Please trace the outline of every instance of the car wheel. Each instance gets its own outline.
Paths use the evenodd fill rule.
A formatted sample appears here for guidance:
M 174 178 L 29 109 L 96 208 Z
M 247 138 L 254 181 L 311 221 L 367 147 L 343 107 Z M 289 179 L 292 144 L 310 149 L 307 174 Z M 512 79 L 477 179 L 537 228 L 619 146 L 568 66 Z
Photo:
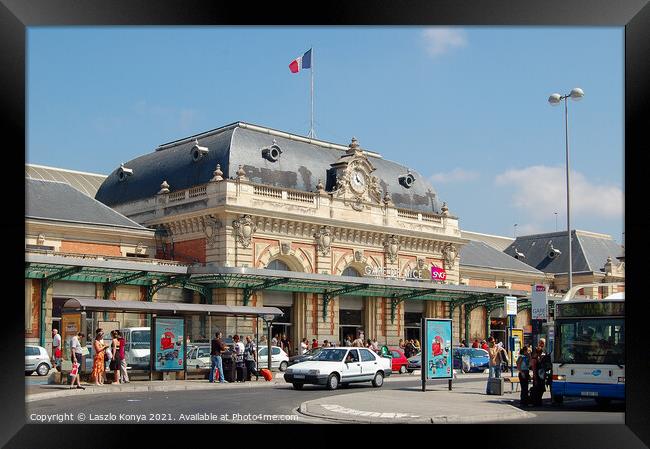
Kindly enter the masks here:
M 32 375 L 33 373 L 33 371 L 25 371 L 25 375 L 28 376 Z
M 288 367 L 288 363 L 285 361 L 284 361 L 280 363 L 279 368 L 280 371 L 286 371 L 287 367 Z
M 305 384 L 299 383 L 293 383 L 293 388 L 296 390 L 302 390 L 304 385 Z
M 553 404 L 558 404 L 558 405 L 563 403 L 563 396 L 556 395 L 552 395 L 551 399 Z
M 337 374 L 335 373 L 331 373 L 327 380 L 327 389 L 331 390 L 335 390 L 338 388 L 339 384 L 339 378 Z
M 402 365 L 399 370 L 399 373 L 402 374 L 406 373 L 407 371 L 406 366 L 404 365 Z
M 43 376 L 47 375 L 50 369 L 48 365 L 46 363 L 42 363 L 37 367 L 36 371 L 39 376 Z
M 372 381 L 372 385 L 377 388 L 382 386 L 383 385 L 384 377 L 382 372 L 377 372 L 375 375 L 375 376 Z

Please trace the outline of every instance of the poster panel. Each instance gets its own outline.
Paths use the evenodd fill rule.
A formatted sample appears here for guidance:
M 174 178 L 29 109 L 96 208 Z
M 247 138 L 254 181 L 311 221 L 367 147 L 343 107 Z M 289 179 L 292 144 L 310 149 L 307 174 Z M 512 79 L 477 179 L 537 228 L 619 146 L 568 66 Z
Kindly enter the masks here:
M 511 361 L 516 361 L 520 350 L 524 343 L 524 329 L 518 328 L 512 328 L 511 331 L 511 335 L 513 339 L 513 351 L 511 351 L 509 355 Z
M 154 321 L 155 363 L 153 368 L 157 371 L 184 371 L 185 347 L 184 331 L 185 323 L 183 317 L 156 317 Z
M 452 321 L 448 319 L 442 319 L 426 318 L 424 325 L 424 339 L 425 344 L 423 348 L 426 363 L 426 379 L 451 379 L 453 375 L 452 346 Z
M 82 320 L 81 313 L 76 312 L 76 313 L 62 313 L 61 326 L 62 354 L 62 371 L 68 371 L 72 368 L 71 341 L 72 337 L 81 331 L 81 322 Z

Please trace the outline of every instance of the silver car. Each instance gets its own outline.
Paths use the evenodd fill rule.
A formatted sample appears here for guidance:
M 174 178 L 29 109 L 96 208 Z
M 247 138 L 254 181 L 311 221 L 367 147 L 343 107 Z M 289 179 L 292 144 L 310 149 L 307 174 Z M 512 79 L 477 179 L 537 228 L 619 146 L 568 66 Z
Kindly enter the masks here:
M 52 367 L 49 355 L 44 347 L 34 345 L 25 345 L 25 375 L 31 375 L 35 370 L 39 376 L 44 376 L 48 374 Z

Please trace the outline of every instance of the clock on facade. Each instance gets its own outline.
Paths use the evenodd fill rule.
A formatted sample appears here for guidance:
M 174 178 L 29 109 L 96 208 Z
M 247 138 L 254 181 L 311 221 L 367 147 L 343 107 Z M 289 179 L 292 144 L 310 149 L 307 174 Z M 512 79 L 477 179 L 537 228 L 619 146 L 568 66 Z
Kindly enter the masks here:
M 366 179 L 366 175 L 363 171 L 356 169 L 351 172 L 350 183 L 351 189 L 357 193 L 362 193 L 365 189 L 367 184 Z

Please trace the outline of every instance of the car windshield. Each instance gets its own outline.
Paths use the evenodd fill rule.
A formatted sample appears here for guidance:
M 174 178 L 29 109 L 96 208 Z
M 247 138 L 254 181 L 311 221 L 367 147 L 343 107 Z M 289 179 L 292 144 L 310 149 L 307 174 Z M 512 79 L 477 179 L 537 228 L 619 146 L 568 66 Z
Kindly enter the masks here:
M 624 319 L 600 318 L 602 319 L 578 319 L 557 321 L 558 330 L 556 338 L 556 347 L 555 362 L 564 363 L 609 364 L 625 365 L 624 332 Z
M 319 361 L 331 361 L 338 362 L 342 361 L 347 352 L 347 349 L 329 349 L 327 350 L 323 350 L 315 356 L 312 360 Z
M 488 357 L 488 355 L 487 351 L 483 350 L 476 349 L 472 349 L 470 353 L 470 356 L 473 357 Z
M 149 348 L 150 344 L 150 330 L 139 330 L 131 332 L 131 339 L 130 343 L 132 344 L 134 348 Z

